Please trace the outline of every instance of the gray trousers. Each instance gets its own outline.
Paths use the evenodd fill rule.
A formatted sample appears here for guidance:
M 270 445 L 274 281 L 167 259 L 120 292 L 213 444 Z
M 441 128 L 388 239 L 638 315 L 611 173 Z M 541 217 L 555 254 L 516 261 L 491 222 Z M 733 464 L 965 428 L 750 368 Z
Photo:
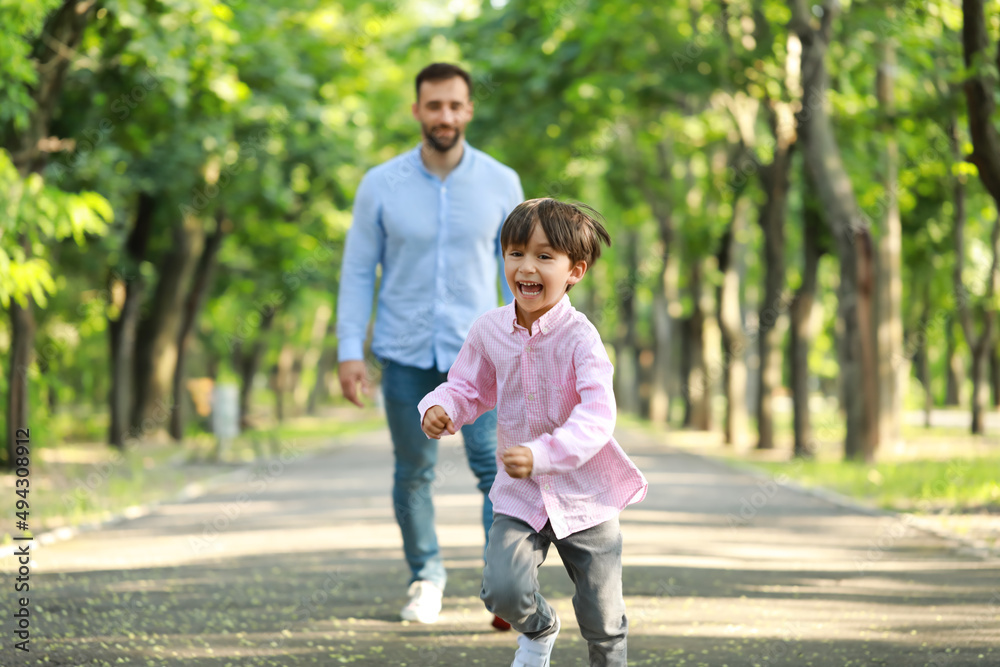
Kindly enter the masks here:
M 576 589 L 573 603 L 581 633 L 588 643 L 591 667 L 621 667 L 627 664 L 627 621 L 622 590 L 622 538 L 617 518 L 558 540 L 547 522 L 539 533 L 522 520 L 496 513 L 489 535 L 481 596 L 488 610 L 510 623 L 514 629 L 533 640 L 553 632 L 556 613 L 539 591 L 537 571 L 545 559 L 550 544 L 554 544 Z

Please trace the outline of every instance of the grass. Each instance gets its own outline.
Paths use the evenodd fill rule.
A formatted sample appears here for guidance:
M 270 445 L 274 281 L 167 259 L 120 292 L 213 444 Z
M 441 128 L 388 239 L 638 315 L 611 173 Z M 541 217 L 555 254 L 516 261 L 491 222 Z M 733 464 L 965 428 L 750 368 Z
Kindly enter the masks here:
M 674 425 L 669 429 L 626 415 L 619 415 L 619 423 L 664 436 L 668 444 L 694 453 L 751 464 L 776 475 L 783 474 L 805 486 L 826 488 L 869 505 L 892 511 L 965 514 L 975 513 L 1000 514 L 1000 449 L 995 438 L 971 436 L 966 428 L 940 427 L 926 429 L 921 426 L 903 425 L 904 446 L 878 451 L 879 461 L 873 465 L 842 460 L 843 419 L 833 410 L 822 410 L 813 414 L 814 425 L 825 426 L 816 439 L 816 459 L 803 461 L 791 460 L 792 438 L 791 414 L 778 412 L 775 417 L 776 447 L 772 450 L 756 450 L 752 441 L 737 449 L 724 445 L 721 433 L 685 431 Z M 752 423 L 749 431 L 756 432 Z
M 192 435 L 181 445 L 160 437 L 149 437 L 122 454 L 98 440 L 33 448 L 29 492 L 30 525 L 34 534 L 60 528 L 95 523 L 129 512 L 131 508 L 175 497 L 187 486 L 251 463 L 279 456 L 293 459 L 329 446 L 345 436 L 375 429 L 385 422 L 375 410 L 334 411 L 323 417 L 303 417 L 292 419 L 280 425 L 248 432 L 232 440 L 222 452 L 216 451 L 214 437 L 207 434 Z M 92 436 L 105 428 L 100 417 L 95 417 L 78 427 L 77 432 Z M 0 477 L 0 488 L 13 497 L 15 476 L 5 472 Z M 4 545 L 12 542 L 12 534 L 5 532 L 0 539 Z
M 753 463 L 774 474 L 784 474 L 807 486 L 826 488 L 884 509 L 896 511 L 936 513 L 941 511 L 958 513 L 979 512 L 1000 513 L 1000 451 L 989 455 L 943 459 L 925 459 L 869 464 L 840 461 L 758 462 Z

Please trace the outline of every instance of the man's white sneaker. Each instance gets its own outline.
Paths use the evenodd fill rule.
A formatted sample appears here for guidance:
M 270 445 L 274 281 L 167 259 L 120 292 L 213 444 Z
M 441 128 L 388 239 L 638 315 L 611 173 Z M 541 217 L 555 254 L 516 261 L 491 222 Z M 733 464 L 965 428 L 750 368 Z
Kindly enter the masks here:
M 555 628 L 551 634 L 534 640 L 528 638 L 522 634 L 518 636 L 519 647 L 516 652 L 511 667 L 550 667 L 550 656 L 561 625 L 557 615 L 554 622 Z
M 420 622 L 426 624 L 435 623 L 438 619 L 442 606 L 442 599 L 443 591 L 430 581 L 419 580 L 412 583 L 408 589 L 409 601 L 402 609 L 400 615 L 403 620 Z

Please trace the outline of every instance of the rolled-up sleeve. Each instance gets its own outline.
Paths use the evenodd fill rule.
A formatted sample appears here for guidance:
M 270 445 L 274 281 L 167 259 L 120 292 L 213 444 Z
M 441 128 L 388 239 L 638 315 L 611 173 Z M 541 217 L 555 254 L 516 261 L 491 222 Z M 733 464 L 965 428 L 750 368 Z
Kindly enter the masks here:
M 370 173 L 362 179 L 355 198 L 352 224 L 347 234 L 339 284 L 337 312 L 338 361 L 362 360 L 365 338 L 371 313 L 376 279 L 376 269 L 382 258 L 385 244 L 385 234 L 380 221 L 380 204 Z
M 546 433 L 523 445 L 531 449 L 533 457 L 532 476 L 548 474 L 570 472 L 578 469 L 600 452 L 611 440 L 616 420 L 616 404 L 612 388 L 613 366 L 599 337 L 595 334 L 580 341 L 574 350 L 573 361 L 576 371 L 576 389 L 581 401 L 573 408 L 567 421 L 551 433 Z
M 482 414 L 495 407 L 497 398 L 496 374 L 494 366 L 482 348 L 475 323 L 448 374 L 448 380 L 426 395 L 418 404 L 418 411 L 422 423 L 426 411 L 435 405 L 441 405 L 456 427 L 472 423 Z

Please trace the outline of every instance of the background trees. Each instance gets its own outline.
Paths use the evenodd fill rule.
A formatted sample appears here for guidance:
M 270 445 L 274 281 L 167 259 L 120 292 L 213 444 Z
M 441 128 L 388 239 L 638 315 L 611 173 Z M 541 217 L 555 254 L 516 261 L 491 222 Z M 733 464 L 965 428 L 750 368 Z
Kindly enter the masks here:
M 660 423 L 723 431 L 727 442 L 809 453 L 837 442 L 846 457 L 873 459 L 879 447 L 899 444 L 903 411 L 962 402 L 974 433 L 985 432 L 983 415 L 1000 401 L 998 218 L 1000 155 L 995 104 L 1000 16 L 993 4 L 971 1 L 821 3 L 733 0 L 720 5 L 693 0 L 625 5 L 585 0 L 467 2 L 435 10 L 409 3 L 230 2 L 146 3 L 121 1 L 2 4 L 0 150 L 0 299 L 9 316 L 0 326 L 7 430 L 65 411 L 106 418 L 106 441 L 118 447 L 160 431 L 178 440 L 202 426 L 191 418 L 189 378 L 239 383 L 245 428 L 254 426 L 253 388 L 269 388 L 276 418 L 315 408 L 328 395 L 336 342 L 332 336 L 338 268 L 354 190 L 366 169 L 413 145 L 418 135 L 409 113 L 413 75 L 430 60 L 460 61 L 473 71 L 476 118 L 469 128 L 469 141 L 519 170 L 527 197 L 550 195 L 587 201 L 606 215 L 615 243 L 573 299 L 600 329 L 614 355 L 620 408 Z

